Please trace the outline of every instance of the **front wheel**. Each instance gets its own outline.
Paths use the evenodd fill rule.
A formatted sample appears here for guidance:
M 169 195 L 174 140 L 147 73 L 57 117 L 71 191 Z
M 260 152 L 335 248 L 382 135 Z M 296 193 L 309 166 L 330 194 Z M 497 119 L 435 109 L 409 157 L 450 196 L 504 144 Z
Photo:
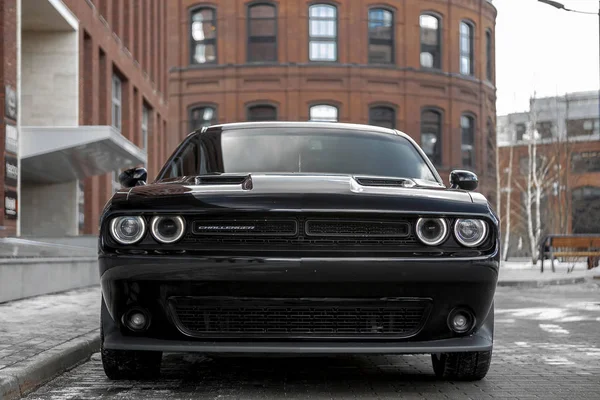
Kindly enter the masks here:
M 434 371 L 437 377 L 449 380 L 472 381 L 484 379 L 490 367 L 492 355 L 492 350 L 488 351 L 432 354 L 432 362 Z

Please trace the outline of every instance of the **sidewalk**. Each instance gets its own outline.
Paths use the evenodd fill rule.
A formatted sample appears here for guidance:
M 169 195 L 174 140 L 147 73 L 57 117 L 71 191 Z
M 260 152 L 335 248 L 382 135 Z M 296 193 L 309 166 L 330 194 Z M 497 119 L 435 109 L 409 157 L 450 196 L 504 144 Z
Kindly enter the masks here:
M 0 400 L 17 399 L 66 370 L 84 360 L 99 349 L 99 329 L 100 291 L 99 287 L 94 287 L 51 295 L 47 295 L 0 304 Z
M 587 279 L 600 279 L 600 268 L 595 268 L 589 271 L 585 263 L 562 263 L 555 260 L 555 268 L 556 272 L 552 272 L 551 268 L 548 261 L 545 262 L 544 269 L 544 273 L 540 272 L 540 260 L 535 267 L 528 261 L 523 260 L 521 261 L 512 261 L 502 262 L 500 270 L 498 286 L 540 287 L 550 285 L 560 285 L 582 283 Z M 571 272 L 568 271 L 573 268 Z
M 99 327 L 100 293 L 99 287 L 90 288 L 43 296 L 0 304 L 0 400 L 18 399 L 49 380 L 85 360 L 99 350 Z M 584 264 L 576 265 L 573 272 L 566 273 L 570 265 L 557 263 L 555 274 L 548 270 L 540 274 L 539 265 L 534 267 L 525 261 L 504 262 L 500 271 L 499 286 L 537 287 L 551 285 L 581 283 L 596 276 L 600 279 L 600 268 L 587 270 Z

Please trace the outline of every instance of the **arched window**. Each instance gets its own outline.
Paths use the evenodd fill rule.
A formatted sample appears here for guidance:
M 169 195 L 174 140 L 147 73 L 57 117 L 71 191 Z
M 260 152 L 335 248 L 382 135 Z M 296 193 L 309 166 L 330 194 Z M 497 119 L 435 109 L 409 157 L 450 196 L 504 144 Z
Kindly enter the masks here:
M 310 121 L 331 122 L 338 122 L 338 111 L 337 107 L 329 105 L 319 104 L 321 105 L 314 105 L 310 107 L 309 113 L 310 117 Z
M 420 38 L 421 44 L 420 63 L 422 67 L 441 69 L 441 38 L 440 19 L 435 16 L 427 14 L 422 14 L 420 17 Z
M 275 5 L 269 4 L 253 4 L 248 9 L 248 40 L 247 57 L 249 62 L 272 62 L 277 61 L 277 18 Z
M 317 4 L 309 7 L 309 61 L 337 61 L 337 11 L 336 7 L 328 4 Z
M 199 129 L 203 127 L 212 125 L 216 124 L 217 120 L 217 113 L 215 108 L 210 106 L 198 106 L 200 107 L 195 107 L 190 110 L 190 130 L 193 131 Z
M 442 114 L 440 111 L 433 109 L 424 109 L 421 113 L 421 147 L 433 164 L 437 166 L 442 165 Z
M 475 154 L 474 149 L 475 127 L 475 120 L 471 115 L 463 114 L 461 117 L 461 147 L 462 161 L 463 167 L 467 167 L 472 168 L 475 164 L 474 156 Z
M 486 156 L 487 160 L 486 167 L 488 176 L 495 176 L 496 172 L 496 134 L 494 125 L 492 119 L 488 117 L 487 124 L 487 152 Z
M 369 63 L 386 64 L 390 64 L 394 63 L 394 20 L 393 13 L 388 10 L 379 8 L 369 9 L 368 20 L 369 44 Z
M 216 13 L 214 9 L 210 8 L 200 8 L 192 10 L 191 14 L 190 37 L 191 35 L 191 64 L 197 64 L 214 63 L 217 61 L 216 56 Z
M 486 76 L 487 80 L 491 82 L 493 79 L 493 57 L 492 53 L 493 39 L 491 30 L 487 30 L 486 33 Z
M 474 75 L 473 66 L 474 68 L 473 45 L 473 32 L 474 30 L 472 24 L 466 21 L 461 21 L 460 26 L 460 73 L 464 75 Z
M 247 116 L 248 121 L 277 121 L 277 110 L 275 106 L 269 105 L 256 105 L 248 107 Z
M 390 107 L 382 106 L 376 106 L 370 108 L 369 113 L 369 124 L 382 127 L 388 128 L 395 129 L 396 113 L 394 109 Z

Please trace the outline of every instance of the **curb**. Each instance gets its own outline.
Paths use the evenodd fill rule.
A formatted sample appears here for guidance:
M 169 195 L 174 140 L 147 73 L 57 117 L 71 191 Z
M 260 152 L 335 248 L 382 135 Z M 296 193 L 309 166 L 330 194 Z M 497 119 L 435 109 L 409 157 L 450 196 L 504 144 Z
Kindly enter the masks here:
M 517 281 L 498 281 L 497 286 L 510 287 L 516 287 L 535 288 L 549 286 L 567 285 L 574 284 L 585 283 L 588 279 L 585 277 L 576 277 L 574 278 L 562 278 L 546 280 Z
M 72 368 L 88 358 L 100 349 L 100 339 L 99 328 L 75 338 L 24 361 L 0 370 L 0 400 L 8 400 L 19 399 L 38 388 L 60 374 Z

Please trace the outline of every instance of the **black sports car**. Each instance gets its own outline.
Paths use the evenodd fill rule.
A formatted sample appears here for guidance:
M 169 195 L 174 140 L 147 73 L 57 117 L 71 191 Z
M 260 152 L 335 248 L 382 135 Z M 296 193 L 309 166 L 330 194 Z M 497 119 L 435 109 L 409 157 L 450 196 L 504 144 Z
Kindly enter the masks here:
M 425 154 L 413 140 L 399 131 L 369 126 L 331 123 L 264 122 L 217 125 L 191 133 L 178 147 L 152 183 L 147 185 L 145 169 L 129 169 L 120 175 L 121 188 L 102 211 L 99 244 L 99 258 L 102 292 L 102 359 L 106 375 L 112 379 L 153 377 L 159 374 L 162 352 L 312 354 L 431 354 L 435 373 L 442 378 L 472 380 L 485 377 L 493 354 L 494 298 L 499 266 L 499 220 L 482 194 L 472 192 L 477 186 L 477 177 L 468 171 L 453 171 L 448 189 Z

